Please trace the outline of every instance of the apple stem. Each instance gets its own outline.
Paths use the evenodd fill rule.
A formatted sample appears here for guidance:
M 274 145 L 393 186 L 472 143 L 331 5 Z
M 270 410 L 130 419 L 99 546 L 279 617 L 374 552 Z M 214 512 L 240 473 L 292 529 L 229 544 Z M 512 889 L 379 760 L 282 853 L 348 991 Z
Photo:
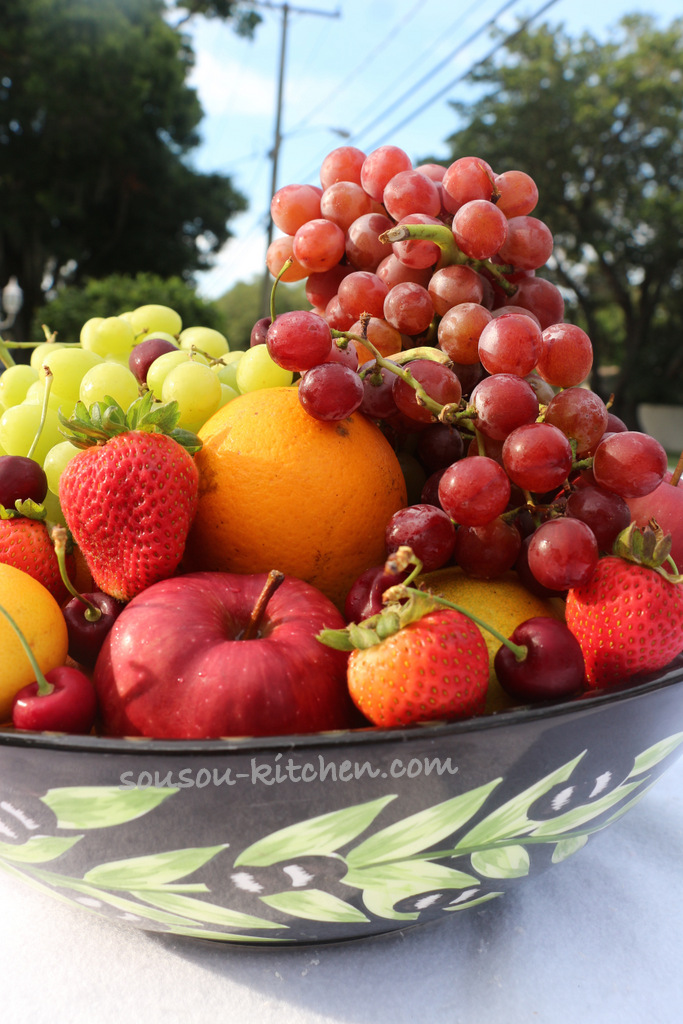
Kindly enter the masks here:
M 244 640 L 249 640 L 256 637 L 264 614 L 268 603 L 273 594 L 284 581 L 285 574 L 277 570 L 271 570 L 268 575 L 263 588 L 251 613 L 249 622 L 239 639 Z
M 683 473 L 683 451 L 680 456 L 669 483 L 674 486 L 677 486 L 680 479 Z
M 52 693 L 54 689 L 54 685 L 48 681 L 43 673 L 33 652 L 25 636 L 16 622 L 7 610 L 0 604 L 0 611 L 8 621 L 15 632 L 24 650 L 34 672 L 38 696 L 46 696 Z
M 83 615 L 88 622 L 96 622 L 101 618 L 102 612 L 95 604 L 91 602 L 74 587 L 69 578 L 66 565 L 66 545 L 67 533 L 63 526 L 54 526 L 51 532 L 51 538 L 53 542 L 62 580 L 70 594 L 83 603 L 87 607 Z

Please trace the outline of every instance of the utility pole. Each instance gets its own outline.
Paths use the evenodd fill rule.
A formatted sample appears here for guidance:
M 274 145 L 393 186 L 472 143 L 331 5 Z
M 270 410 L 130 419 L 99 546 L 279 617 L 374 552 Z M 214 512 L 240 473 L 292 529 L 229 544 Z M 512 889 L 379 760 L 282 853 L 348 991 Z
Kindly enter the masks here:
M 276 109 L 273 144 L 269 155 L 271 160 L 271 180 L 267 221 L 267 248 L 271 244 L 273 237 L 273 223 L 270 214 L 270 202 L 277 189 L 277 184 L 279 157 L 282 140 L 282 113 L 283 109 L 287 39 L 290 13 L 315 15 L 336 18 L 340 17 L 340 10 L 330 11 L 292 6 L 286 2 L 281 5 L 264 1 L 256 2 L 254 6 L 280 10 L 282 14 L 279 58 Z M 269 306 L 270 278 L 267 268 L 264 273 L 261 308 L 263 317 L 268 315 Z

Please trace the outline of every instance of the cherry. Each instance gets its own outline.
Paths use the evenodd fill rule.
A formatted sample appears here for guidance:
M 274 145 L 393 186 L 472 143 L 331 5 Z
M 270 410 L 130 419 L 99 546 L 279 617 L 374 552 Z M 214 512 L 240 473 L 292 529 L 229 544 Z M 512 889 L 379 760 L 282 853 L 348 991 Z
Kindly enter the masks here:
M 499 648 L 494 659 L 494 668 L 499 681 L 504 690 L 516 699 L 527 701 L 547 700 L 573 696 L 583 688 L 585 679 L 585 665 L 580 645 L 565 623 L 550 617 L 534 617 L 518 625 L 509 639 L 522 650 L 515 650 L 505 644 Z
M 100 591 L 95 591 L 71 598 L 62 608 L 67 627 L 68 639 L 68 653 L 73 660 L 88 668 L 93 668 L 103 643 L 123 607 L 116 599 Z
M 8 509 L 14 509 L 16 501 L 32 500 L 40 505 L 45 499 L 48 488 L 46 475 L 41 465 L 33 459 L 26 456 L 10 455 L 1 455 L 0 460 L 0 505 Z
M 61 732 L 80 734 L 88 734 L 94 725 L 97 707 L 93 684 L 83 672 L 70 666 L 60 666 L 40 675 L 36 681 L 21 689 L 14 698 L 12 709 L 12 721 L 15 728 L 23 730 Z
M 12 701 L 12 721 L 15 728 L 24 730 L 78 733 L 89 733 L 95 722 L 97 707 L 95 691 L 92 682 L 82 671 L 68 666 L 58 666 L 44 674 L 25 636 L 9 612 L 0 605 L 0 612 L 14 629 L 34 672 L 35 681 L 21 688 Z

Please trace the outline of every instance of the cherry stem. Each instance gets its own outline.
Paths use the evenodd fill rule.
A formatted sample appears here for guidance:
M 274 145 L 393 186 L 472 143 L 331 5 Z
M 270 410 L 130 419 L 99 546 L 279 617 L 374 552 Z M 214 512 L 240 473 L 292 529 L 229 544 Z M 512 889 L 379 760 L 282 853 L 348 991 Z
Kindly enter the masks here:
M 62 580 L 68 591 L 86 606 L 84 617 L 88 622 L 96 622 L 102 617 L 102 611 L 77 590 L 73 585 L 68 575 L 66 564 L 66 549 L 67 533 L 63 526 L 54 526 L 51 532 L 51 538 L 53 542 Z
M 268 574 L 266 581 L 263 588 L 251 613 L 249 621 L 244 631 L 240 637 L 241 640 L 249 640 L 256 637 L 268 603 L 273 594 L 284 581 L 285 574 L 277 570 L 271 570 Z
M 27 454 L 27 458 L 33 458 L 33 454 L 36 448 L 45 424 L 48 408 L 49 400 L 53 377 L 52 371 L 46 363 L 42 368 L 45 376 L 45 382 L 43 399 L 40 418 L 36 432 L 31 445 Z
M 511 650 L 517 661 L 524 661 L 528 653 L 528 646 L 516 644 L 502 633 L 487 623 L 478 616 L 465 608 L 429 591 L 420 590 L 406 587 L 406 592 L 410 594 L 417 594 L 424 597 L 425 593 L 439 604 L 463 614 L 481 628 L 490 633 L 503 644 Z
M 680 456 L 669 483 L 674 486 L 677 486 L 683 472 L 683 451 Z
M 46 696 L 52 693 L 54 689 L 54 685 L 48 681 L 43 673 L 33 652 L 25 636 L 16 622 L 7 610 L 0 604 L 0 611 L 11 625 L 15 632 L 24 650 L 33 670 L 37 684 L 37 692 L 39 696 Z

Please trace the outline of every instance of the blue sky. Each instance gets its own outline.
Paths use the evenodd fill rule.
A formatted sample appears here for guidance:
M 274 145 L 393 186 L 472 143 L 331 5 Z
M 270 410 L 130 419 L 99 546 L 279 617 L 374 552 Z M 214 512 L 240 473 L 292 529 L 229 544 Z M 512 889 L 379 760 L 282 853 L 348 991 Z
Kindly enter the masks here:
M 563 25 L 572 36 L 588 30 L 604 41 L 623 14 L 641 11 L 651 13 L 661 29 L 682 13 L 680 0 L 508 0 L 314 0 L 298 3 L 289 4 L 286 38 L 285 77 L 278 184 L 309 181 L 317 184 L 320 164 L 327 152 L 339 145 L 351 144 L 367 152 L 387 142 L 404 148 L 414 160 L 447 151 L 442 142 L 457 126 L 448 100 L 468 98 L 462 77 L 496 45 L 491 24 L 507 34 L 524 18 L 533 18 L 532 24 Z M 205 113 L 200 129 L 203 142 L 192 158 L 197 169 L 230 174 L 236 186 L 248 197 L 250 209 L 231 224 L 235 236 L 222 251 L 213 270 L 201 276 L 200 292 L 215 299 L 240 280 L 250 280 L 264 270 L 265 226 L 271 183 L 270 153 L 274 136 L 278 71 L 283 21 L 281 0 L 262 7 L 263 20 L 253 41 L 241 39 L 221 21 L 196 19 L 189 27 L 197 60 L 190 83 L 196 88 Z

